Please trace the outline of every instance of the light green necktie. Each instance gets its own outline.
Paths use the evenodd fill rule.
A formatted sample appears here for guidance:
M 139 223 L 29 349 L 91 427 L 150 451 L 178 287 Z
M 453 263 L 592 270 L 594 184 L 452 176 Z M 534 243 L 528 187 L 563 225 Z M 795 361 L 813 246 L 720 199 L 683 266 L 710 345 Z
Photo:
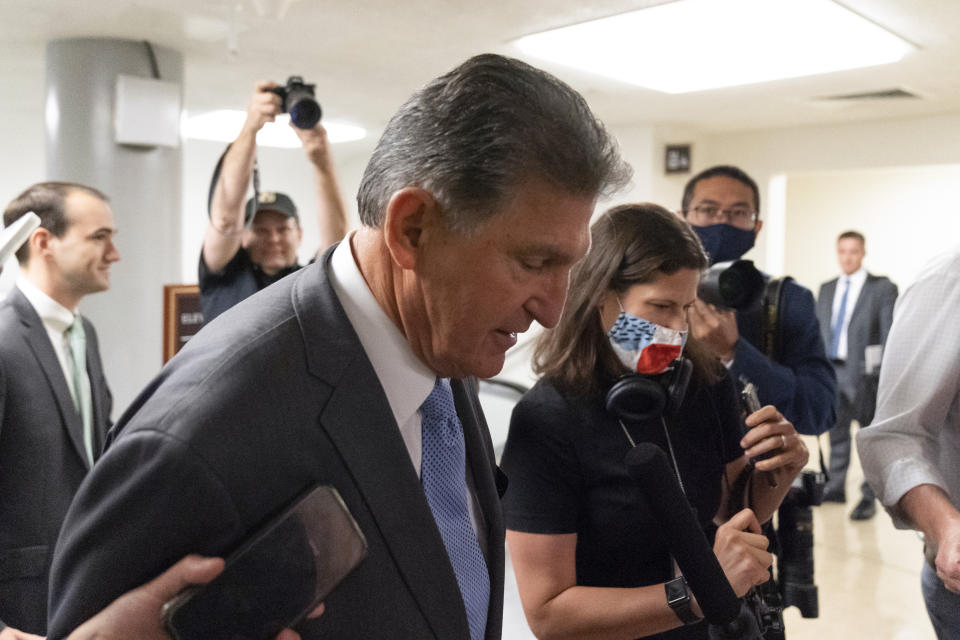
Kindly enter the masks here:
M 91 392 L 86 367 L 86 338 L 81 316 L 77 314 L 66 332 L 70 351 L 71 371 L 74 395 L 73 399 L 83 426 L 83 442 L 91 467 L 93 464 L 93 430 Z

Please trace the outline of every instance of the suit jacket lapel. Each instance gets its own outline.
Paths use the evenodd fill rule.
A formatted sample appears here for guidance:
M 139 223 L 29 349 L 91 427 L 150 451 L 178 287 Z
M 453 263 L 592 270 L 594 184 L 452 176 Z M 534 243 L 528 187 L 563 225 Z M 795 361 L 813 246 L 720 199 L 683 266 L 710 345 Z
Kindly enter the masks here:
M 858 296 L 857 300 L 850 315 L 850 322 L 848 326 L 848 334 L 849 332 L 849 327 L 853 327 L 854 320 L 863 307 L 868 304 L 868 297 L 872 294 L 871 290 L 873 285 L 873 281 L 875 278 L 868 273 Z
M 368 506 L 386 546 L 426 619 L 438 638 L 469 637 L 469 630 L 456 579 L 421 486 L 380 383 L 326 276 L 332 249 L 323 258 L 320 264 L 306 268 L 294 289 L 294 305 L 303 332 L 310 372 L 330 385 L 333 391 L 321 417 L 321 423 L 351 473 Z
M 467 390 L 468 385 L 476 385 L 475 381 L 453 380 L 452 386 L 456 408 L 464 429 L 468 468 L 472 475 L 474 490 L 485 521 L 486 533 L 486 545 L 485 551 L 491 584 L 490 609 L 488 613 L 487 635 L 497 637 L 501 636 L 504 571 L 504 526 L 499 494 L 493 474 L 496 467 L 493 448 L 488 429 L 474 387 L 473 394 Z
M 84 467 L 89 469 L 89 462 L 83 442 L 83 428 L 81 419 L 76 409 L 59 361 L 41 319 L 25 296 L 18 289 L 14 289 L 9 295 L 13 296 L 13 303 L 24 326 L 24 338 L 35 356 L 53 392 L 64 427 Z
M 832 312 L 832 308 L 837 285 L 838 283 L 838 279 L 834 279 L 825 285 L 825 291 L 826 297 Z
M 88 374 L 90 384 L 93 415 L 94 459 L 98 459 L 103 447 L 105 435 L 110 426 L 109 390 L 105 386 L 105 380 L 100 359 L 95 330 L 90 322 L 84 319 L 85 331 L 87 336 L 86 347 L 86 358 Z

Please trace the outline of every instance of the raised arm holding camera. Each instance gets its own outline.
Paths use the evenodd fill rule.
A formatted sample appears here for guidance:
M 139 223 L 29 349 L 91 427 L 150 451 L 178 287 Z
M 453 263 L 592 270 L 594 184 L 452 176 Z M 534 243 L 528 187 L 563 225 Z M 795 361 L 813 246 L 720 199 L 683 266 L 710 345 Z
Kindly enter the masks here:
M 211 194 L 209 223 L 205 232 L 199 266 L 199 278 L 205 322 L 209 322 L 221 313 L 250 295 L 298 269 L 297 252 L 302 241 L 302 230 L 296 207 L 290 197 L 283 193 L 264 191 L 245 201 L 252 179 L 256 162 L 256 136 L 263 126 L 285 111 L 303 107 L 291 105 L 291 96 L 310 88 L 292 77 L 286 87 L 270 82 L 258 82 L 248 107 L 246 120 L 240 133 L 224 154 Z M 326 131 L 319 122 L 319 105 L 310 99 L 308 113 L 294 112 L 291 124 L 302 144 L 308 160 L 313 166 L 318 200 L 319 252 L 342 239 L 346 231 L 346 211 L 336 178 Z M 292 123 L 309 124 L 312 119 L 315 123 L 308 128 L 301 128 Z

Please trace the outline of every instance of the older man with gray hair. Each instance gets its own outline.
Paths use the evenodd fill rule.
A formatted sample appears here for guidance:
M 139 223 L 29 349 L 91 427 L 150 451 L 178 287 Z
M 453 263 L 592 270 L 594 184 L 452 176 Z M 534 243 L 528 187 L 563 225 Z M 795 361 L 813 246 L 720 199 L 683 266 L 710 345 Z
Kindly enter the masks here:
M 63 528 L 51 582 L 51 638 L 58 638 L 124 591 L 152 577 L 186 553 L 220 555 L 236 548 L 257 526 L 308 487 L 319 483 L 336 486 L 370 545 L 367 559 L 328 596 L 324 615 L 297 628 L 305 638 L 433 638 L 455 640 L 501 637 L 505 537 L 498 496 L 504 487 L 477 397 L 475 377 L 492 377 L 503 365 L 505 353 L 535 320 L 548 328 L 559 321 L 571 266 L 588 251 L 590 218 L 598 196 L 630 178 L 613 142 L 580 95 L 551 75 L 511 58 L 481 54 L 428 84 L 407 101 L 389 123 L 364 173 L 358 200 L 363 226 L 313 264 L 223 313 L 214 333 L 203 329 L 145 390 L 118 424 L 118 434 L 77 498 Z M 279 578 L 264 574 L 267 588 Z

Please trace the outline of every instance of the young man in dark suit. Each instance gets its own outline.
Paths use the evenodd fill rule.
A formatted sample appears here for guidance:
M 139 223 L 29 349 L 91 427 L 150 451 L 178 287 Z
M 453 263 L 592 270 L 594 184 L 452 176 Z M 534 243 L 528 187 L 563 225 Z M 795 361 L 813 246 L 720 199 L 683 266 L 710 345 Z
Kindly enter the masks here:
M 358 198 L 362 227 L 311 265 L 238 304 L 194 337 L 135 401 L 118 425 L 115 439 L 72 505 L 60 538 L 51 579 L 50 637 L 59 639 L 125 591 L 149 579 L 187 553 L 221 555 L 235 549 L 259 524 L 317 482 L 336 487 L 368 540 L 368 557 L 327 597 L 323 616 L 298 628 L 304 638 L 431 638 L 451 640 L 500 638 L 503 599 L 504 531 L 498 495 L 504 489 L 476 391 L 476 377 L 493 377 L 503 365 L 505 353 L 534 320 L 547 327 L 556 324 L 564 302 L 570 267 L 588 251 L 590 218 L 598 195 L 629 177 L 612 140 L 578 93 L 552 76 L 514 59 L 484 54 L 471 59 L 414 94 L 389 122 L 365 171 Z
M 888 278 L 867 273 L 862 264 L 865 253 L 865 237 L 857 231 L 845 231 L 837 239 L 837 253 L 842 275 L 822 284 L 817 299 L 817 315 L 825 344 L 837 377 L 837 422 L 829 431 L 830 445 L 829 480 L 825 488 L 824 501 L 846 502 L 845 483 L 851 449 L 851 422 L 856 419 L 862 428 L 867 426 L 872 417 L 876 389 L 870 382 L 870 376 L 877 376 L 882 350 L 891 326 L 898 289 Z M 849 516 L 854 520 L 865 520 L 874 516 L 876 510 L 874 490 L 865 481 L 861 486 L 861 498 Z M 868 367 L 867 354 L 872 362 Z
M 114 217 L 103 193 L 79 184 L 48 182 L 33 185 L 14 200 L 3 213 L 6 226 L 33 210 L 42 222 L 17 253 L 20 270 L 17 285 L 0 304 L 0 526 L 0 638 L 14 637 L 14 628 L 42 635 L 46 629 L 47 581 L 57 535 L 73 495 L 98 456 L 109 425 L 112 401 L 102 367 L 94 326 L 76 310 L 83 296 L 106 290 L 110 284 L 110 267 L 120 258 L 113 241 Z

